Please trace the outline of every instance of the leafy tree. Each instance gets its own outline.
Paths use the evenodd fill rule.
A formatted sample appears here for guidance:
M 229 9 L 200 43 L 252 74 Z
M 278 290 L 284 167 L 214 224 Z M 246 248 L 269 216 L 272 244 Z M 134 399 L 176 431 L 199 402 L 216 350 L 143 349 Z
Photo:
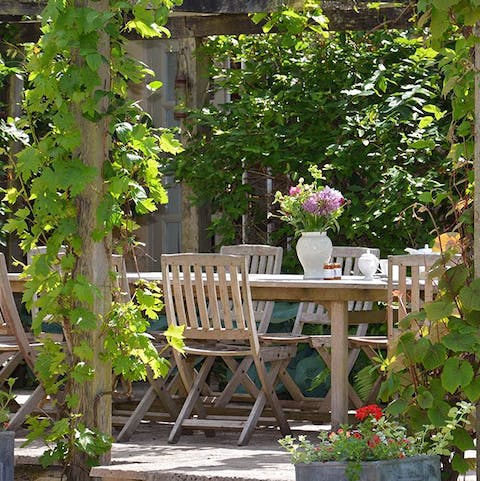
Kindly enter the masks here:
M 280 34 L 213 38 L 206 43 L 204 53 L 213 59 L 210 75 L 214 81 L 212 89 L 229 91 L 233 102 L 192 112 L 190 123 L 191 140 L 182 154 L 175 159 L 177 177 L 192 186 L 197 203 L 210 203 L 213 213 L 211 231 L 227 243 L 238 239 L 241 216 L 246 213 L 257 195 L 251 185 L 241 183 L 244 171 L 259 170 L 273 178 L 276 187 L 284 191 L 302 175 L 309 181 L 308 166 L 314 163 L 322 168 L 328 184 L 341 190 L 351 204 L 340 220 L 340 233 L 334 240 L 335 244 L 378 245 L 384 255 L 403 249 L 406 245 L 421 246 L 430 240 L 433 226 L 429 218 L 419 213 L 412 214 L 411 205 L 433 188 L 448 184 L 453 162 L 445 155 L 448 151 L 447 133 L 451 114 L 441 94 L 441 75 L 436 62 L 436 52 L 422 47 L 422 38 L 418 32 L 329 33 L 288 31 Z M 281 225 L 276 242 L 293 233 Z M 436 211 L 440 224 L 443 214 L 441 205 Z

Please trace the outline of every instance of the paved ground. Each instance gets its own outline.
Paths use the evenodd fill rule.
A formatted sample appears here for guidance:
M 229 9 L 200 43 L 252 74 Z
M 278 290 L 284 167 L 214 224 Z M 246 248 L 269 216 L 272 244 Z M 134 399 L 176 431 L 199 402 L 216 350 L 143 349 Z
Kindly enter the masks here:
M 112 452 L 112 466 L 94 468 L 92 475 L 103 477 L 110 475 L 107 479 L 150 480 L 207 480 L 211 481 L 232 480 L 252 481 L 256 480 L 295 481 L 294 469 L 290 462 L 289 456 L 278 444 L 280 433 L 275 429 L 257 431 L 253 436 L 249 446 L 240 447 L 235 444 L 239 433 L 231 432 L 218 433 L 214 438 L 206 438 L 202 432 L 181 436 L 179 444 L 169 445 L 167 441 L 169 426 L 157 424 L 141 426 L 128 443 L 115 443 Z M 16 441 L 16 465 L 38 464 L 38 457 L 44 449 L 38 444 L 25 448 L 19 447 L 24 440 L 20 437 Z
M 241 447 L 236 445 L 237 433 L 233 432 L 218 433 L 214 438 L 207 438 L 200 432 L 182 436 L 179 443 L 175 445 L 169 445 L 167 441 L 169 425 L 150 423 L 141 426 L 128 443 L 117 443 L 113 446 L 111 466 L 93 468 L 91 475 L 109 481 L 137 481 L 295 481 L 295 473 L 289 457 L 278 444 L 279 432 L 275 429 L 258 430 L 253 436 L 249 446 Z M 36 464 L 43 449 L 39 444 L 25 448 L 19 447 L 24 440 L 19 437 L 16 441 L 16 466 Z M 295 434 L 307 432 L 311 435 L 319 426 L 294 426 Z M 26 476 L 14 479 L 30 481 L 39 478 Z M 476 481 L 474 474 L 460 478 L 470 481 Z

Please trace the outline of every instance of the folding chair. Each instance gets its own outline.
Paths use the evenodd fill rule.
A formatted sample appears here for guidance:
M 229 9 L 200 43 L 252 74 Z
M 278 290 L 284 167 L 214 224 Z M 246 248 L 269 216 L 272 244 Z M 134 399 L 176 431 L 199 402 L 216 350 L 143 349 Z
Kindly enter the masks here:
M 167 381 L 175 368 L 175 364 L 170 353 L 170 349 L 167 345 L 166 341 L 160 333 L 153 333 L 154 343 L 159 352 L 166 352 L 171 362 L 170 371 L 166 378 L 154 378 L 152 373 L 147 368 L 147 378 L 149 385 L 146 391 L 116 438 L 116 442 L 121 442 L 128 441 L 139 425 L 151 407 L 154 401 L 158 398 L 170 416 L 172 420 L 177 418 L 180 408 L 172 396 Z M 112 263 L 113 269 L 116 275 L 116 290 L 114 297 L 119 302 L 129 302 L 131 298 L 124 257 L 115 253 L 112 257 Z
M 185 357 L 174 350 L 177 366 L 188 394 L 169 437 L 169 443 L 177 443 L 184 428 L 207 430 L 226 429 L 240 429 L 241 433 L 237 443 L 242 446 L 248 443 L 266 404 L 270 407 L 283 435 L 290 434 L 289 425 L 275 392 L 279 371 L 284 363 L 290 360 L 294 352 L 289 346 L 263 346 L 258 338 L 248 277 L 246 257 L 215 254 L 179 254 L 174 255 L 162 255 L 162 271 L 166 314 L 168 323 L 175 326 L 184 326 L 185 344 Z M 200 398 L 215 360 L 226 357 L 252 358 L 258 375 L 260 387 L 246 420 L 207 415 Z M 198 372 L 192 371 L 189 361 L 193 358 L 201 365 Z M 245 372 L 243 381 L 247 380 L 248 376 Z
M 11 353 L 15 353 L 11 361 L 1 370 L 1 379 L 8 377 L 11 373 L 12 367 L 16 367 L 20 362 L 25 361 L 26 364 L 35 374 L 36 352 L 42 344 L 41 341 L 35 340 L 32 334 L 26 331 L 21 321 L 9 283 L 7 267 L 4 255 L 0 253 L 0 315 L 7 337 L 1 336 L 2 354 L 5 354 L 9 348 Z M 25 403 L 18 409 L 9 422 L 9 429 L 16 431 L 22 424 L 27 416 L 32 413 L 45 398 L 45 391 L 40 384 L 29 397 Z
M 245 257 L 247 261 L 247 265 L 249 274 L 280 274 L 283 255 L 283 248 L 273 246 L 257 244 L 239 244 L 237 245 L 222 246 L 220 249 L 220 254 L 233 255 L 241 255 Z M 223 360 L 229 368 L 234 373 L 220 396 L 216 397 L 215 404 L 215 408 L 226 406 L 232 398 L 241 382 L 242 377 L 244 379 L 243 373 L 249 369 L 253 361 L 253 358 L 244 358 L 240 364 L 232 357 L 227 356 Z M 263 333 L 267 332 L 271 319 L 274 307 L 274 301 L 261 301 L 253 300 L 252 303 L 258 333 Z M 258 389 L 254 383 L 246 383 L 245 387 L 254 398 L 258 395 Z
M 409 313 L 419 311 L 425 302 L 433 300 L 436 289 L 437 280 L 433 279 L 429 274 L 430 269 L 441 257 L 437 254 L 409 254 L 405 255 L 388 256 L 388 280 L 387 309 L 387 336 L 357 336 L 350 338 L 349 343 L 354 347 L 363 349 L 370 359 L 378 356 L 378 350 L 390 351 L 396 341 L 398 330 L 395 325 Z M 365 403 L 374 402 L 384 379 L 384 375 L 379 375 Z M 393 275 L 398 269 L 398 279 Z
M 242 255 L 246 257 L 247 261 L 248 274 L 279 274 L 281 270 L 283 255 L 283 248 L 274 246 L 258 244 L 239 244 L 237 245 L 222 246 L 220 249 L 220 254 L 233 255 Z M 274 308 L 274 301 L 263 301 L 253 300 L 252 303 L 256 322 L 259 323 L 257 329 L 259 333 L 267 332 Z
M 388 286 L 387 309 L 388 340 L 390 344 L 394 343 L 398 333 L 396 324 L 410 313 L 419 311 L 425 302 L 429 302 L 433 300 L 438 286 L 438 279 L 434 278 L 430 273 L 431 267 L 441 259 L 440 255 L 436 254 L 415 254 L 411 255 L 397 255 L 388 257 Z M 393 274 L 394 266 L 398 266 L 398 281 L 393 279 Z

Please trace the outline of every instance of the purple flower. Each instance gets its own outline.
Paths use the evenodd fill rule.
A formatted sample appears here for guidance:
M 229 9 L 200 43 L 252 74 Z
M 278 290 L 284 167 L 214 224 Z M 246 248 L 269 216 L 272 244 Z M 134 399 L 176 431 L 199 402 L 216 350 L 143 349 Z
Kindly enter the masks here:
M 301 205 L 305 211 L 314 215 L 327 217 L 340 208 L 346 201 L 340 191 L 327 186 L 321 191 L 313 194 Z

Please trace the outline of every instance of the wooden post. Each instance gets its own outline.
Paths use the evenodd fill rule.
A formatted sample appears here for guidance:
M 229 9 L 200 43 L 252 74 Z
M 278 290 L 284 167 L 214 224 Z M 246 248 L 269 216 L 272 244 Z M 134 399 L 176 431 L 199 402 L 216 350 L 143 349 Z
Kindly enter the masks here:
M 14 118 L 18 118 L 22 116 L 22 102 L 24 82 L 22 77 L 15 75 L 11 75 L 8 80 L 8 104 L 7 108 L 8 116 Z M 8 269 L 12 272 L 17 272 L 22 270 L 21 266 L 15 265 L 14 259 L 22 260 L 24 255 L 20 247 L 19 239 L 17 233 L 9 233 L 7 236 L 6 257 Z M 7 187 L 18 187 L 18 182 L 9 170 L 7 178 Z M 10 146 L 11 155 L 18 153 L 21 148 L 18 142 Z M 23 201 L 18 199 L 14 210 L 20 209 L 24 205 Z
M 81 333 L 74 333 L 72 338 L 74 347 L 84 341 L 93 349 L 94 358 L 91 362 L 94 373 L 93 380 L 86 382 L 73 382 L 72 390 L 79 398 L 78 412 L 82 415 L 81 422 L 87 426 L 95 428 L 105 433 L 111 433 L 112 411 L 111 403 L 112 377 L 111 364 L 100 358 L 104 343 L 104 329 L 102 329 L 102 318 L 109 311 L 111 304 L 111 287 L 110 270 L 112 243 L 111 236 L 95 242 L 92 234 L 96 226 L 97 210 L 104 196 L 105 184 L 103 177 L 103 167 L 109 156 L 109 119 L 107 115 L 97 122 L 88 121 L 82 114 L 79 106 L 74 104 L 72 108 L 81 133 L 82 143 L 78 153 L 84 164 L 97 170 L 96 177 L 79 197 L 77 203 L 77 214 L 80 236 L 82 240 L 82 252 L 75 267 L 74 276 L 82 275 L 99 288 L 99 295 L 94 299 L 93 311 L 98 317 L 97 328 Z M 104 32 L 99 32 L 98 52 L 105 60 L 97 71 L 101 81 L 99 88 L 107 92 L 110 88 L 110 71 L 109 67 L 110 49 L 109 36 Z M 89 470 L 84 453 L 74 449 L 68 480 L 90 481 Z M 109 0 L 75 0 L 76 8 L 87 7 L 101 12 L 109 10 Z M 72 51 L 72 59 L 82 66 L 85 60 L 76 51 Z M 108 104 L 105 97 L 99 103 L 98 107 L 102 113 L 107 111 Z M 110 452 L 100 459 L 100 464 L 110 464 Z
M 201 42 L 200 38 L 191 38 L 179 39 L 179 58 L 177 75 L 182 77 L 186 80 L 185 93 L 185 106 L 187 109 L 203 107 L 207 100 L 207 90 L 209 80 L 207 74 L 207 67 L 205 59 L 199 58 L 195 53 Z M 206 252 L 210 250 L 205 232 L 209 223 L 209 216 L 205 208 L 192 205 L 188 198 L 191 196 L 191 190 L 187 185 L 182 185 L 182 251 L 202 252 Z M 187 134 L 183 130 L 182 137 L 182 142 L 185 144 L 188 138 Z

